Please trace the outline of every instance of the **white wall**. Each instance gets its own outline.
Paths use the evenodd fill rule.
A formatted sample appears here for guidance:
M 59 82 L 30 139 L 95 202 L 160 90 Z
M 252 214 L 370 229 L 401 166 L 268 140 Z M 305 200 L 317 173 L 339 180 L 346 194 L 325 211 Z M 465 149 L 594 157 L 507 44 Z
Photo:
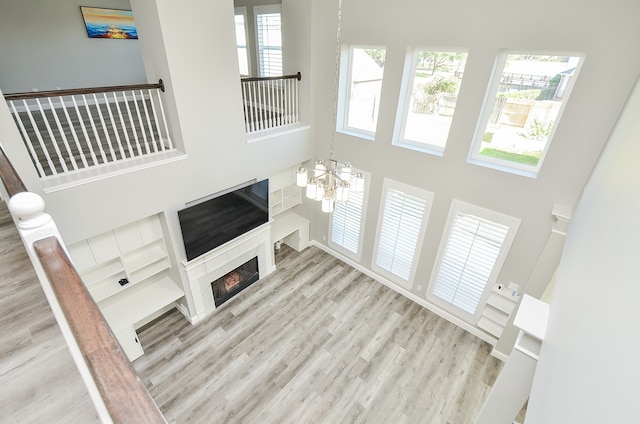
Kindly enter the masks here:
M 383 179 L 387 177 L 434 192 L 435 197 L 412 292 L 424 298 L 451 201 L 455 198 L 522 219 L 521 226 L 499 278 L 499 282 L 525 285 L 548 238 L 553 222 L 551 211 L 554 204 L 573 206 L 610 132 L 640 69 L 640 56 L 634 54 L 640 34 L 636 18 L 640 12 L 640 3 L 622 0 L 606 1 L 601 0 L 569 1 L 542 0 L 534 4 L 501 0 L 461 3 L 415 0 L 384 1 L 351 0 L 343 2 L 342 44 L 386 46 L 387 52 L 377 134 L 374 142 L 340 134 L 336 134 L 336 159 L 349 161 L 372 174 L 361 265 L 370 269 Z M 577 51 L 586 53 L 585 62 L 538 178 L 533 179 L 468 164 L 466 160 L 496 55 L 503 48 L 548 51 Z M 444 157 L 437 157 L 391 145 L 405 54 L 409 46 L 468 48 L 469 54 L 457 108 Z M 331 121 L 333 79 L 337 1 L 316 0 L 314 4 L 313 55 L 314 82 L 312 96 L 315 109 L 315 139 L 325 146 L 320 156 L 328 156 Z M 312 237 L 321 242 L 327 234 L 327 216 L 317 212 Z M 499 343 L 499 349 L 509 354 L 516 332 L 506 331 L 507 338 Z M 535 288 L 540 294 L 544 288 Z
M 80 5 L 121 9 L 130 9 L 129 2 L 125 0 L 111 0 L 107 2 L 98 0 L 32 0 L 26 1 L 0 0 L 0 89 L 5 93 L 26 92 L 35 89 L 44 90 L 146 83 L 143 64 L 138 40 L 88 39 L 81 12 Z
M 640 339 L 638 335 L 640 287 L 637 266 L 640 255 L 640 168 L 637 163 L 640 152 L 640 84 L 637 84 L 603 154 L 580 199 L 568 234 L 551 301 L 548 329 L 542 348 L 529 403 L 526 423 L 637 423 L 640 416 L 638 381 L 640 377 Z

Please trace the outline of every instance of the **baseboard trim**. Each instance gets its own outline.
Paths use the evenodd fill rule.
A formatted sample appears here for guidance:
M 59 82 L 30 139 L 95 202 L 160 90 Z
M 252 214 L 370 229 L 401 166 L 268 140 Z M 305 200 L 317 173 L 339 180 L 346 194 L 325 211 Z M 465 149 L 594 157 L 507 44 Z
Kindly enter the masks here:
M 493 354 L 498 339 L 453 315 L 423 298 L 418 296 L 381 275 L 371 270 L 366 268 L 331 248 L 312 239 L 310 245 L 318 248 L 339 259 L 361 272 L 425 308 L 468 332 L 493 346 L 492 355 L 501 360 L 501 357 Z

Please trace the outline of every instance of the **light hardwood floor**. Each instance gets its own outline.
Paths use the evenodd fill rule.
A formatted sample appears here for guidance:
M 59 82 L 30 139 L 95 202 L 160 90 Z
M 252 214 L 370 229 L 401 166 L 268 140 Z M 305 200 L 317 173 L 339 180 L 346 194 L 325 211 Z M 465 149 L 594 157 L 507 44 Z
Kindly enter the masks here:
M 285 246 L 277 256 L 278 271 L 253 285 L 202 322 L 192 326 L 174 309 L 138 332 L 146 354 L 133 363 L 169 423 L 406 423 L 453 424 L 472 423 L 500 369 L 500 362 L 490 355 L 491 346 L 318 249 L 309 248 L 299 254 Z
M 5 202 L 0 199 L 0 393 L 0 423 L 98 423 L 97 415 L 73 361 L 15 227 L 8 212 Z

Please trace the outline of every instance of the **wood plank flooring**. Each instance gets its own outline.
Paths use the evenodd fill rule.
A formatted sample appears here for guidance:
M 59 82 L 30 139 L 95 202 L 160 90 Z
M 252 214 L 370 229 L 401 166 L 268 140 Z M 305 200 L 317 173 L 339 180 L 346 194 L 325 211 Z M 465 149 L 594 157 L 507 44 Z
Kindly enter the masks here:
M 11 218 L 4 201 L 0 200 L 0 388 L 0 423 L 99 423 L 97 415 L 74 363 Z
M 276 258 L 278 270 L 225 304 L 210 317 L 193 327 L 175 309 L 149 324 L 138 333 L 146 354 L 134 362 L 134 366 L 170 423 L 407 423 L 452 424 L 473 423 L 502 364 L 490 355 L 491 346 L 318 249 L 309 248 L 299 254 L 284 245 Z

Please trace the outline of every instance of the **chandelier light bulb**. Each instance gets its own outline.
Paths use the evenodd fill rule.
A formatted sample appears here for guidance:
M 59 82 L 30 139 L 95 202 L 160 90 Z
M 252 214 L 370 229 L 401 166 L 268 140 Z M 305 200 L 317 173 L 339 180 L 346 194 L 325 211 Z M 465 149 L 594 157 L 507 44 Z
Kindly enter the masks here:
M 299 187 L 303 187 L 307 186 L 307 170 L 300 166 L 296 172 L 296 185 Z
M 317 182 L 315 179 L 311 178 L 307 180 L 306 189 L 306 197 L 310 199 L 315 200 L 317 188 Z

